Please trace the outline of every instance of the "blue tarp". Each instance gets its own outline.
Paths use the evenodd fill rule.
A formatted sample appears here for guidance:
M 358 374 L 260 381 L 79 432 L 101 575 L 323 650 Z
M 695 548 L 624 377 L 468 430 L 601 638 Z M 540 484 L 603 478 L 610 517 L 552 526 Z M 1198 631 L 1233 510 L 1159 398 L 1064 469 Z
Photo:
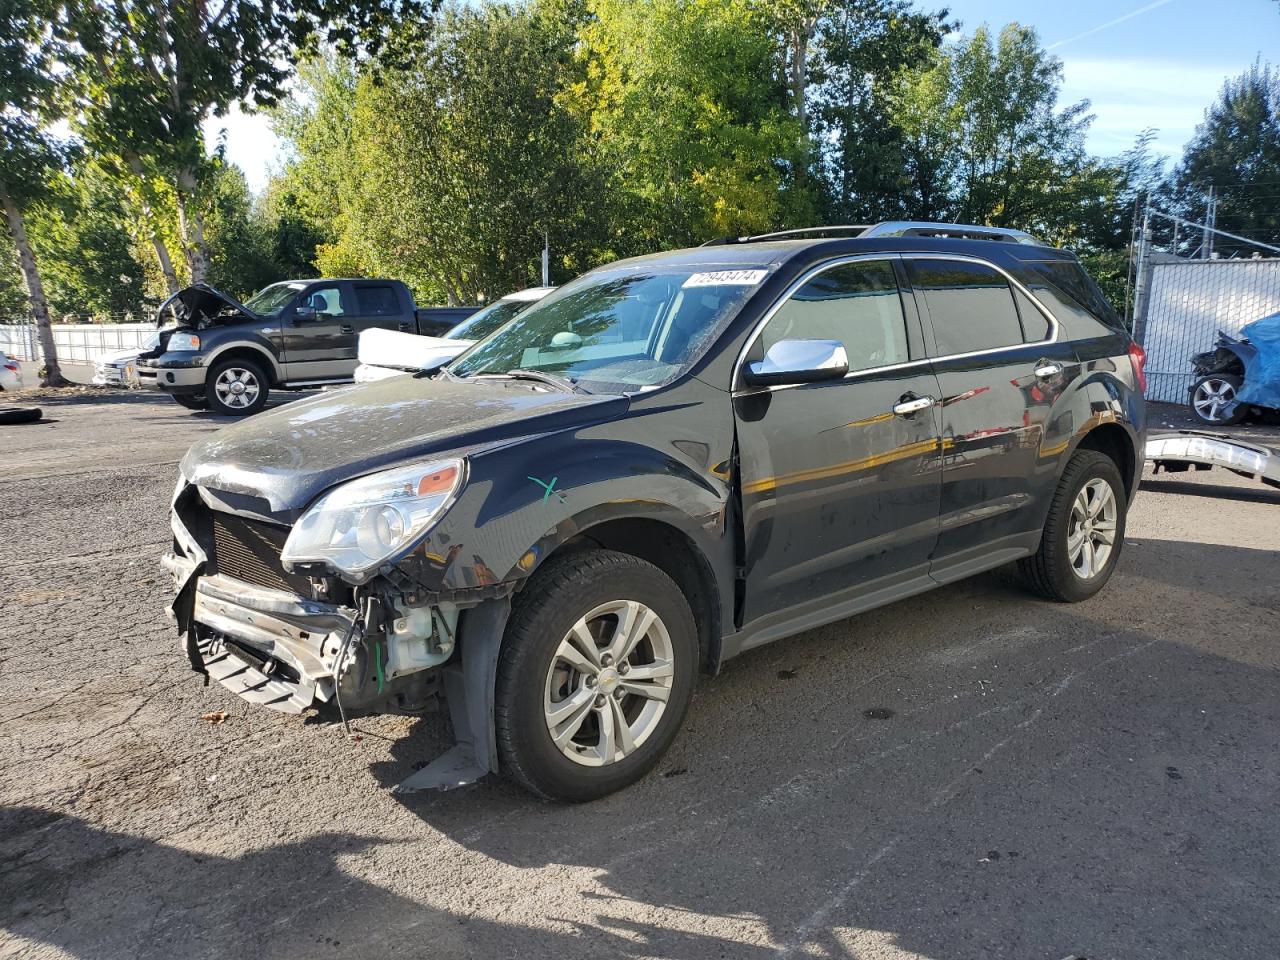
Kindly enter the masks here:
M 1257 348 L 1257 355 L 1246 366 L 1245 382 L 1236 398 L 1237 402 L 1271 408 L 1280 409 L 1280 312 L 1244 325 L 1241 333 Z

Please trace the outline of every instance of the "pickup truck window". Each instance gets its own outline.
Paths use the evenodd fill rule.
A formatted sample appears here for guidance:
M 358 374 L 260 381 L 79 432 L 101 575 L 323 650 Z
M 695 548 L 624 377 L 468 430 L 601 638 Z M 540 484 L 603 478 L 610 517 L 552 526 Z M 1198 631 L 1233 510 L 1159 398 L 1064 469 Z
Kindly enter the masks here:
M 693 363 L 771 271 L 763 268 L 716 270 L 700 265 L 661 265 L 594 271 L 528 308 L 448 368 L 454 376 L 498 375 L 520 369 L 552 374 L 604 392 L 626 392 L 671 381 Z
M 299 283 L 279 283 L 266 287 L 244 304 L 248 309 L 261 316 L 268 317 L 277 316 L 294 298 L 306 285 Z
M 299 303 L 299 307 L 313 307 L 318 315 L 337 317 L 347 314 L 346 303 L 339 286 L 329 286 L 315 289 L 309 292 Z
M 400 305 L 394 289 L 388 285 L 358 285 L 355 287 L 356 311 L 357 315 L 365 317 L 392 316 L 400 314 Z

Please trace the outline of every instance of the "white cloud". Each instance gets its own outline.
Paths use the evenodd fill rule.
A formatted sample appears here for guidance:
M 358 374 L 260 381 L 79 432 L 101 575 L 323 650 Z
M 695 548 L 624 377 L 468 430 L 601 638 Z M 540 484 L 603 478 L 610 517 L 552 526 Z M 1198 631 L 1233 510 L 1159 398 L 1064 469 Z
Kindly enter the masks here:
M 1102 155 L 1113 155 L 1128 148 L 1143 129 L 1154 126 L 1159 132 L 1153 148 L 1176 160 L 1226 79 L 1241 72 L 1247 65 L 1217 67 L 1152 60 L 1088 60 L 1068 58 L 1064 59 L 1064 82 L 1061 101 L 1066 105 L 1087 98 L 1096 117 L 1089 136 L 1090 150 Z
M 226 156 L 228 161 L 242 168 L 251 190 L 261 191 L 265 186 L 272 170 L 280 166 L 282 144 L 272 131 L 265 115 L 245 113 L 237 108 L 224 118 L 212 117 L 203 124 L 207 147 L 211 151 L 215 148 L 222 131 L 226 131 Z

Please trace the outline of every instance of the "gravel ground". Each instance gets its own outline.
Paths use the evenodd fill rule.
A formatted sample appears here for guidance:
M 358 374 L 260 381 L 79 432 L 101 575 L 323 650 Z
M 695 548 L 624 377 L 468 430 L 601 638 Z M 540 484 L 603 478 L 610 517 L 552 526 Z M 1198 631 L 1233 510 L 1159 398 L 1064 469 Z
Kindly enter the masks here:
M 254 710 L 188 671 L 162 610 L 170 589 L 156 562 L 166 543 L 166 505 L 182 450 L 220 422 L 143 395 L 42 400 L 48 423 L 0 429 L 0 513 L 8 531 L 0 547 L 0 956 L 45 958 L 366 957 L 977 958 L 1274 958 L 1280 938 L 1280 754 L 1280 593 L 1277 589 L 1280 492 L 1220 471 L 1146 479 L 1116 579 L 1099 597 L 1074 607 L 1033 601 L 1004 574 L 987 575 L 750 653 L 701 684 L 684 732 L 657 772 L 636 787 L 590 806 L 540 804 L 496 779 L 454 793 L 393 796 L 388 788 L 450 743 L 444 718 L 359 720 L 353 740 L 336 726 Z M 199 718 L 217 709 L 230 715 L 217 726 Z

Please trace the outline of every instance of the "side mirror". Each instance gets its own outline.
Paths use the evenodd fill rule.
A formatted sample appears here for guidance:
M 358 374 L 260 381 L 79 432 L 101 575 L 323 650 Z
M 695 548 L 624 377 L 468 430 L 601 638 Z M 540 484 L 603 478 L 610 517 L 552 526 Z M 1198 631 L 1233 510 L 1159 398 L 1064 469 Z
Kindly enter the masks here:
M 778 341 L 769 348 L 763 360 L 750 362 L 744 370 L 744 381 L 751 386 L 762 386 L 800 384 L 842 378 L 848 371 L 848 360 L 844 346 L 840 341 L 820 339 L 789 339 Z
M 317 320 L 319 313 L 315 307 L 308 305 L 300 305 L 294 309 L 293 322 L 296 324 Z

